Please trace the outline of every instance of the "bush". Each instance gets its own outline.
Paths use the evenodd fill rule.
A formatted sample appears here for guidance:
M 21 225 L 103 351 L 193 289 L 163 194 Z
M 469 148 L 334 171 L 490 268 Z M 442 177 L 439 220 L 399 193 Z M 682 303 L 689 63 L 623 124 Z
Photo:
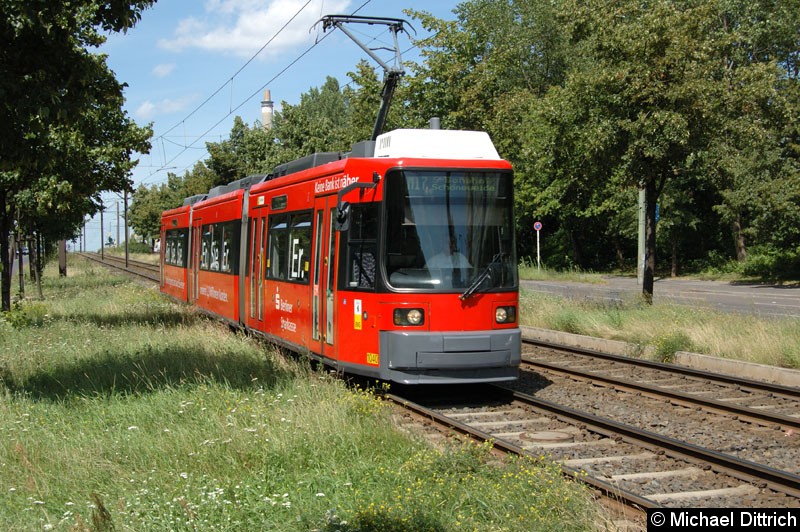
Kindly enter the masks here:
M 741 266 L 741 274 L 750 277 L 754 277 L 766 280 L 795 280 L 800 279 L 800 248 L 793 250 L 781 250 L 758 248 L 754 248 L 745 261 Z
M 551 329 L 565 332 L 573 334 L 586 334 L 580 317 L 576 311 L 569 309 L 565 309 L 554 314 L 549 320 L 549 326 Z
M 692 342 L 686 333 L 679 331 L 666 334 L 660 337 L 655 340 L 656 356 L 659 361 L 669 363 L 673 362 L 676 351 L 686 351 L 692 348 Z
M 27 327 L 37 327 L 43 325 L 49 317 L 48 312 L 48 307 L 42 303 L 27 303 L 20 301 L 16 301 L 13 305 L 11 310 L 2 315 L 3 320 L 9 323 L 15 329 L 19 329 Z

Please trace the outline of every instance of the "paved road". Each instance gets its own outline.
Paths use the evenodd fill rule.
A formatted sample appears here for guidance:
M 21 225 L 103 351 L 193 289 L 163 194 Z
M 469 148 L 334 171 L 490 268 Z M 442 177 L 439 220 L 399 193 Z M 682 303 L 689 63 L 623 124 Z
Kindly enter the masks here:
M 699 307 L 708 307 L 728 312 L 735 312 L 767 316 L 800 318 L 800 286 L 785 286 L 762 284 L 751 284 L 710 281 L 699 281 L 666 278 L 656 280 L 654 288 L 654 303 L 667 302 Z M 630 301 L 641 295 L 641 287 L 634 278 L 626 277 L 608 276 L 603 284 L 593 284 L 573 282 L 533 281 L 521 281 L 523 289 L 528 291 L 560 295 L 568 297 L 614 302 Z

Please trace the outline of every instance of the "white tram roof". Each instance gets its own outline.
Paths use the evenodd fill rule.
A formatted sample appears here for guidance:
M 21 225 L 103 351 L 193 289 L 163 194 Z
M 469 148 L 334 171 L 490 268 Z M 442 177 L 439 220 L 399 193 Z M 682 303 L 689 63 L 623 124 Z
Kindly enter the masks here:
M 487 132 L 473 131 L 430 129 L 399 129 L 377 136 L 374 156 L 389 158 L 409 157 L 418 158 L 454 159 L 478 159 L 497 160 L 501 159 Z

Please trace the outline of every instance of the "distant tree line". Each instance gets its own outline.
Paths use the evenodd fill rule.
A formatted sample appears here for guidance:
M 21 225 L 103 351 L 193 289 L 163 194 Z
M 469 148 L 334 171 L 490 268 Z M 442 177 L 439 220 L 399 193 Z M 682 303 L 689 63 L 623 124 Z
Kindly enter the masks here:
M 411 13 L 433 36 L 416 42 L 421 52 L 421 64 L 411 64 L 390 110 L 388 127 L 425 127 L 430 116 L 440 116 L 444 128 L 486 130 L 501 152 L 515 166 L 519 255 L 531 255 L 534 242 L 533 221 L 544 222 L 543 256 L 548 267 L 634 271 L 637 251 L 637 198 L 640 187 L 646 191 L 647 276 L 717 268 L 772 279 L 800 276 L 800 0 L 615 0 L 470 0 L 458 5 L 455 21 L 442 21 L 422 12 Z M 298 105 L 283 104 L 270 131 L 236 120 L 228 140 L 207 144 L 210 157 L 180 178 L 171 174 L 166 184 L 137 190 L 131 216 L 138 233 L 157 235 L 159 211 L 179 205 L 183 197 L 252 173 L 269 172 L 274 165 L 317 151 L 348 150 L 352 142 L 367 138 L 378 104 L 381 82 L 365 61 L 351 74 L 352 82 L 341 88 L 334 78 L 303 95 Z
M 432 36 L 415 42 L 421 53 L 421 62 L 409 65 L 389 114 L 387 127 L 425 127 L 431 117 L 440 116 L 444 128 L 486 130 L 515 169 L 519 251 L 522 258 L 532 253 L 535 219 L 544 222 L 542 254 L 547 267 L 632 271 L 636 262 L 636 199 L 640 188 L 646 191 L 647 244 L 646 289 L 656 274 L 716 268 L 772 279 L 800 277 L 800 0 L 466 0 L 457 6 L 455 21 L 442 21 L 423 12 L 410 13 Z M 131 155 L 149 151 L 150 129 L 136 126 L 122 110 L 122 87 L 95 48 L 103 41 L 103 31 L 126 31 L 153 0 L 81 0 L 70 2 L 0 0 L 0 217 L 0 257 L 3 310 L 10 302 L 9 234 L 42 234 L 48 240 L 74 236 L 85 215 L 98 211 L 101 190 L 121 191 L 130 186 Z M 295 106 L 283 102 L 270 131 L 237 117 L 228 140 L 207 144 L 209 157 L 182 175 L 170 174 L 165 184 L 136 189 L 129 219 L 138 234 L 156 238 L 160 211 L 180 205 L 184 197 L 253 173 L 267 173 L 277 164 L 318 151 L 348 151 L 352 143 L 369 137 L 379 104 L 381 80 L 368 63 L 360 62 L 344 87 L 331 77 L 303 95 Z

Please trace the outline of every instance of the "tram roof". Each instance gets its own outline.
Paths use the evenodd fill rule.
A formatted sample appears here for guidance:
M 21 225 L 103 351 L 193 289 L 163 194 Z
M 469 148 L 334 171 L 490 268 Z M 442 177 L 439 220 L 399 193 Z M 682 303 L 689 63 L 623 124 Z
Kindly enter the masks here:
M 477 131 L 426 129 L 399 129 L 377 136 L 374 158 L 398 158 L 402 157 L 468 160 L 474 159 L 497 160 L 501 159 L 487 132 Z
M 487 133 L 479 131 L 429 129 L 397 129 L 378 136 L 376 140 L 360 142 L 353 145 L 351 152 L 322 152 L 313 154 L 276 166 L 270 174 L 255 174 L 211 189 L 208 194 L 192 196 L 184 200 L 184 205 L 192 205 L 196 202 L 214 198 L 233 191 L 243 189 L 247 190 L 256 184 L 333 162 L 351 158 L 406 158 L 429 159 L 470 160 L 502 160 Z

